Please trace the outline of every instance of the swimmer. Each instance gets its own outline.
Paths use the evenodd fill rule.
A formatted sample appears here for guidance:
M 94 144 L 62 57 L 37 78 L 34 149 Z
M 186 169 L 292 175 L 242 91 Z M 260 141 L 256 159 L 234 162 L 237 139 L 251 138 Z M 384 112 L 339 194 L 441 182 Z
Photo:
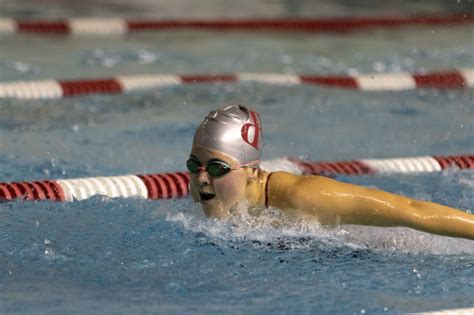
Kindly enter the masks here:
M 192 150 L 187 165 L 190 175 L 190 189 L 193 200 L 200 203 L 204 212 L 208 217 L 229 218 L 241 200 L 247 200 L 250 208 L 276 207 L 288 215 L 313 219 L 324 225 L 332 225 L 351 224 L 386 227 L 406 227 L 430 233 L 447 236 L 464 238 L 474 240 L 474 215 L 453 208 L 430 202 L 417 200 L 383 191 L 341 182 L 321 176 L 304 176 L 283 172 L 265 172 L 259 166 L 263 143 L 262 127 L 258 113 L 242 105 L 232 105 L 211 112 L 198 127 L 195 133 Z

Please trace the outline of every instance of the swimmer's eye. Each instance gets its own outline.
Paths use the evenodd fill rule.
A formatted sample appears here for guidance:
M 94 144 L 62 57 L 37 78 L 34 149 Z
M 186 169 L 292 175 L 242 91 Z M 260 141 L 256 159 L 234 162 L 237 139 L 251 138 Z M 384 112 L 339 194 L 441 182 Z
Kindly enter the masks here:
M 226 174 L 232 170 L 232 168 L 227 164 L 223 162 L 219 161 L 212 161 L 207 164 L 206 170 L 211 176 L 216 177 L 220 177 Z M 186 164 L 189 171 L 189 172 L 193 173 L 197 173 L 203 168 L 200 163 L 196 160 L 192 158 L 191 158 L 187 160 Z
M 189 172 L 194 173 L 198 173 L 201 168 L 201 164 L 199 162 L 192 158 L 191 158 L 187 160 L 186 165 L 189 171 Z
M 227 164 L 223 162 L 217 161 L 211 161 L 213 162 L 209 162 L 207 166 L 207 170 L 210 175 L 214 177 L 220 177 L 226 174 L 231 171 L 231 167 Z

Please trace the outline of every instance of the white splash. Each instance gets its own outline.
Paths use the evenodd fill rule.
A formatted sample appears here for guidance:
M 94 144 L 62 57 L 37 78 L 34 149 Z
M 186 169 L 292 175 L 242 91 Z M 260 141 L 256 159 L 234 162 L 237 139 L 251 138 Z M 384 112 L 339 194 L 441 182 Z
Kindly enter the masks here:
M 181 212 L 167 215 L 166 221 L 178 223 L 186 230 L 196 233 L 201 233 L 215 242 L 224 246 L 229 243 L 236 242 L 249 241 L 258 244 L 274 244 L 284 241 L 286 249 L 305 249 L 315 242 L 337 247 L 346 246 L 356 249 L 364 249 L 398 251 L 415 253 L 448 254 L 474 254 L 474 242 L 469 240 L 439 236 L 421 232 L 406 228 L 392 228 L 349 225 L 337 227 L 330 227 L 322 226 L 316 221 L 291 218 L 278 209 L 274 208 L 262 209 L 249 209 L 247 202 L 240 202 L 229 219 L 223 220 L 212 218 L 206 218 L 198 205 L 191 211 Z

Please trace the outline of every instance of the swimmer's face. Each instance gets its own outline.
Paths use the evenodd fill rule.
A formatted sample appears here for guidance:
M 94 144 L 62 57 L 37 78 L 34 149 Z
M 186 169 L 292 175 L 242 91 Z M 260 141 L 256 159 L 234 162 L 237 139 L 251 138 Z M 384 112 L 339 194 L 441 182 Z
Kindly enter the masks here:
M 208 216 L 222 218 L 228 217 L 230 214 L 229 210 L 239 202 L 246 197 L 246 189 L 248 184 L 251 180 L 253 169 L 246 167 L 239 168 L 239 163 L 231 157 L 218 151 L 207 149 L 200 147 L 193 147 L 190 157 L 194 162 L 197 161 L 201 168 L 196 172 L 190 172 L 190 186 L 192 198 L 196 202 L 200 202 L 204 212 Z M 226 164 L 233 169 L 220 176 L 213 175 L 209 173 L 217 174 L 216 170 L 221 162 Z M 213 164 L 209 169 L 209 164 Z M 225 168 L 225 164 L 221 167 Z

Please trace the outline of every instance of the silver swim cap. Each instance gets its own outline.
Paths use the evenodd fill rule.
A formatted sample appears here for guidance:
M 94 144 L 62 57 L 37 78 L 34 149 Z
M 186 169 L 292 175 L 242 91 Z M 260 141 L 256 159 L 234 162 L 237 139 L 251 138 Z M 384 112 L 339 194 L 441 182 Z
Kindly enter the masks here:
M 229 155 L 239 161 L 241 165 L 257 164 L 261 156 L 261 150 L 264 144 L 261 122 L 258 113 L 250 110 L 246 107 L 242 105 L 230 105 L 217 110 L 218 111 L 211 111 L 201 124 L 197 127 L 194 138 L 193 146 L 199 146 L 219 151 Z

